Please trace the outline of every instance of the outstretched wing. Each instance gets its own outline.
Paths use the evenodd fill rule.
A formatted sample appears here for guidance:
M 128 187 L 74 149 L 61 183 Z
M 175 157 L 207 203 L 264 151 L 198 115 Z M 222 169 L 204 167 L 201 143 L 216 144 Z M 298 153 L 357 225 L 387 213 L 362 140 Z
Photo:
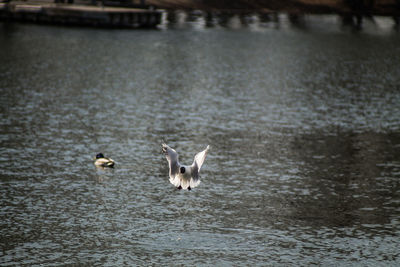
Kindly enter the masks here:
M 179 166 L 178 155 L 176 151 L 167 145 L 163 143 L 162 145 L 162 149 L 164 153 L 169 164 L 169 175 L 171 180 L 175 179 L 175 176 L 178 174 L 179 170 Z
M 200 152 L 195 155 L 194 161 L 192 165 L 192 174 L 194 178 L 198 179 L 198 175 L 207 155 L 209 148 L 209 144 L 206 149 Z

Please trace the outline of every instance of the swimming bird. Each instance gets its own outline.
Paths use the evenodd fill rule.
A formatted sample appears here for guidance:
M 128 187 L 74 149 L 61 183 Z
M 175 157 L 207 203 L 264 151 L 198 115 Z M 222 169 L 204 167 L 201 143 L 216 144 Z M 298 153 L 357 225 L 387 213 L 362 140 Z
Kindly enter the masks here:
M 102 153 L 98 153 L 94 159 L 95 160 L 94 164 L 97 166 L 106 167 L 113 167 L 115 162 L 110 158 L 106 158 Z
M 200 184 L 199 173 L 202 166 L 207 155 L 209 148 L 209 144 L 206 149 L 196 154 L 194 158 L 193 164 L 189 166 L 183 165 L 179 163 L 178 155 L 176 151 L 164 143 L 162 145 L 162 149 L 164 153 L 169 164 L 169 173 L 170 181 L 173 185 L 179 189 L 185 189 L 190 190 Z

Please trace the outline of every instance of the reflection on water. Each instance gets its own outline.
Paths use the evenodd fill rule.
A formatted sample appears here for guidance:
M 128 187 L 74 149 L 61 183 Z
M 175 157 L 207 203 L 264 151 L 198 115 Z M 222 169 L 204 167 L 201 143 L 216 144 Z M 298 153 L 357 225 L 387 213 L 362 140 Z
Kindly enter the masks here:
M 263 264 L 282 265 L 398 265 L 400 260 L 398 251 L 400 228 L 400 144 L 399 37 L 394 33 L 376 34 L 372 31 L 354 33 L 346 31 L 323 32 L 318 28 L 271 28 L 266 31 L 254 31 L 249 25 L 234 31 L 216 27 L 207 28 L 207 20 L 202 19 L 201 30 L 188 26 L 156 31 L 118 31 L 0 24 L 0 86 L 1 90 L 0 137 L 0 208 L 1 265 L 39 265 L 52 266 L 62 264 L 111 265 L 201 265 Z M 195 153 L 210 143 L 211 149 L 202 170 L 202 183 L 193 191 L 178 191 L 168 182 L 168 167 L 160 146 L 163 140 L 176 148 L 183 163 L 190 163 Z M 114 169 L 96 169 L 92 159 L 99 151 L 117 161 Z M 251 23 L 263 23 L 260 18 L 248 18 Z M 201 14 L 189 20 L 198 21 Z M 320 23 L 329 23 L 329 18 Z
M 159 29 L 179 29 L 188 28 L 196 30 L 204 30 L 208 28 L 224 28 L 234 30 L 245 29 L 252 31 L 266 31 L 270 29 L 301 29 L 306 30 L 310 29 L 328 32 L 342 31 L 342 30 L 374 32 L 379 34 L 398 30 L 398 24 L 396 18 L 384 16 L 367 17 L 346 15 L 347 16 L 333 15 L 312 15 L 290 14 L 271 12 L 260 13 L 248 12 L 244 12 L 240 14 L 228 12 L 205 12 L 197 10 L 188 12 L 180 10 L 165 12 Z

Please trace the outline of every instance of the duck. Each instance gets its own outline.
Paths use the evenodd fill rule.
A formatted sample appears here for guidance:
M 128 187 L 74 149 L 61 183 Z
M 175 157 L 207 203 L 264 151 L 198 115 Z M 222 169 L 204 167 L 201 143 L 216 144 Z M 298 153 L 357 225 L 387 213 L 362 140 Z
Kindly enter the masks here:
M 96 166 L 105 167 L 113 167 L 115 162 L 110 158 L 106 158 L 102 153 L 98 153 L 94 159 L 94 163 Z
M 190 190 L 196 187 L 200 184 L 200 180 L 199 173 L 202 166 L 208 153 L 210 146 L 208 145 L 206 149 L 196 154 L 194 158 L 193 164 L 189 166 L 183 165 L 179 162 L 178 153 L 173 149 L 163 142 L 162 146 L 162 150 L 168 162 L 169 167 L 169 171 L 170 183 L 174 185 L 178 189 Z

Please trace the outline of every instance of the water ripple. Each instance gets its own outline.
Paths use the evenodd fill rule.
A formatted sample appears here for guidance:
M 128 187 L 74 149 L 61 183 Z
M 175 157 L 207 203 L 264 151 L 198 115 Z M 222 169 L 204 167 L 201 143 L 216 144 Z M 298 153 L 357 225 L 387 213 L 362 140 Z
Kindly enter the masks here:
M 398 35 L 334 34 L 294 29 L 260 31 L 252 29 L 172 29 L 168 31 L 117 31 L 15 25 L 10 29 L 3 25 L 2 31 L 10 31 L 11 35 L 0 35 L 1 110 L 0 117 L 0 233 L 1 239 L 0 266 L 25 265 L 216 265 L 220 266 L 269 264 L 274 265 L 399 265 L 400 168 L 399 100 Z M 159 146 L 164 141 L 177 149 L 182 162 L 190 164 L 195 154 L 210 143 L 211 149 L 201 173 L 202 183 L 192 192 L 176 190 L 168 181 L 168 166 Z M 92 159 L 99 151 L 117 161 L 114 169 L 101 169 L 94 166 Z

